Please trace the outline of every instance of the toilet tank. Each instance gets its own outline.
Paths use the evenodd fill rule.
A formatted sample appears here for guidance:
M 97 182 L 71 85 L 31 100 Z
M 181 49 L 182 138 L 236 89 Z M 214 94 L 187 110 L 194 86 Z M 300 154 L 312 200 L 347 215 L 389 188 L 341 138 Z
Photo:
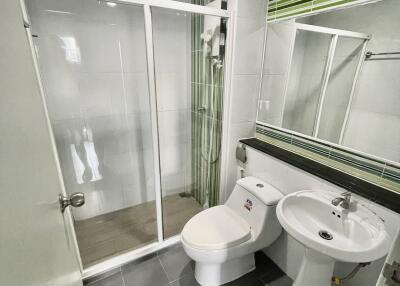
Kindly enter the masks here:
M 281 192 L 271 185 L 257 178 L 249 176 L 238 180 L 232 193 L 226 202 L 225 205 L 234 211 L 248 222 L 252 229 L 255 239 L 261 239 L 268 243 L 274 241 L 280 234 L 282 229 L 276 216 L 276 205 L 283 196 Z

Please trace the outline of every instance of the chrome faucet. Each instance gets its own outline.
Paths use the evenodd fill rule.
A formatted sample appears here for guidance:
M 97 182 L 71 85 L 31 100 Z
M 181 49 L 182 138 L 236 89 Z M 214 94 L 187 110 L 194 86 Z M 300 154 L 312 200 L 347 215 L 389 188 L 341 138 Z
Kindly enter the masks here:
M 352 192 L 345 192 L 341 194 L 342 196 L 343 197 L 338 197 L 332 200 L 331 202 L 334 206 L 338 206 L 339 205 L 344 209 L 350 209 L 351 193 Z

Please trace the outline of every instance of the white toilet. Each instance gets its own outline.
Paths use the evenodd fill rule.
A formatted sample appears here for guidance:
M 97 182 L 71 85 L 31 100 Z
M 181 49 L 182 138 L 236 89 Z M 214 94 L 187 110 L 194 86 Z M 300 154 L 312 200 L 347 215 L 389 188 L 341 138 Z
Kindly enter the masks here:
M 280 234 L 282 230 L 276 216 L 276 205 L 283 196 L 276 188 L 254 177 L 247 177 L 237 181 L 235 188 L 225 204 L 207 209 L 201 212 L 188 221 L 184 227 L 181 236 L 182 243 L 187 255 L 195 261 L 195 275 L 197 282 L 204 286 L 212 286 L 224 284 L 238 278 L 251 271 L 255 268 L 254 252 L 270 245 Z

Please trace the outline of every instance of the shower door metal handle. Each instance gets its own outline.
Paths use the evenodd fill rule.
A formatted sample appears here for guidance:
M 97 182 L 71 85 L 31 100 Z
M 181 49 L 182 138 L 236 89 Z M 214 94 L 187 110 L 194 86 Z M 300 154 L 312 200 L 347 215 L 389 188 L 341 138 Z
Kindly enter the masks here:
M 59 200 L 61 212 L 63 213 L 68 206 L 79 207 L 83 206 L 85 203 L 85 198 L 84 193 L 80 192 L 77 192 L 70 195 L 71 196 L 66 196 L 62 194 L 59 194 Z

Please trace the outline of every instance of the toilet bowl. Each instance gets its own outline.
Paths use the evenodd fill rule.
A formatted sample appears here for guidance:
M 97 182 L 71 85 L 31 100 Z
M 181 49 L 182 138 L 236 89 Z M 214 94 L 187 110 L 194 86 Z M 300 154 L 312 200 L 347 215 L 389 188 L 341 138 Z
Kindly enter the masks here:
M 196 215 L 187 222 L 182 231 L 181 236 L 182 245 L 187 255 L 195 261 L 195 277 L 198 283 L 204 286 L 216 286 L 232 281 L 255 269 L 254 252 L 266 247 L 278 238 L 282 230 L 276 216 L 276 205 L 283 196 L 276 188 L 254 177 L 247 177 L 238 180 L 232 193 L 225 204 L 213 207 L 203 211 Z

